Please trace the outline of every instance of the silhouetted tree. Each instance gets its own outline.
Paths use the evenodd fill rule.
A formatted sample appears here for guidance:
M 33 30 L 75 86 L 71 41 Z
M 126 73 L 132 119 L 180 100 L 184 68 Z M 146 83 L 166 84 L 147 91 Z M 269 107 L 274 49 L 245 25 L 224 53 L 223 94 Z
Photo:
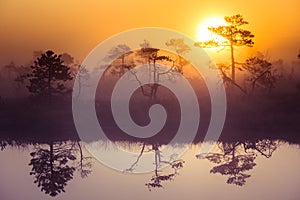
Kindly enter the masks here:
M 297 90 L 300 91 L 300 84 L 299 81 L 296 85 Z M 298 58 L 299 60 L 300 58 L 300 53 L 299 51 Z
M 227 25 L 220 26 L 216 27 L 210 27 L 208 28 L 211 32 L 224 38 L 225 40 L 220 41 L 217 39 L 215 39 L 203 42 L 197 42 L 196 41 L 195 46 L 204 47 L 202 48 L 221 47 L 225 47 L 223 48 L 229 47 L 231 52 L 231 81 L 235 83 L 235 64 L 236 64 L 234 56 L 234 47 L 245 46 L 252 47 L 254 43 L 251 39 L 255 36 L 248 30 L 243 29 L 239 28 L 244 25 L 248 24 L 248 22 L 244 20 L 243 16 L 239 14 L 236 15 L 224 17 L 225 21 L 226 21 Z
M 251 57 L 246 60 L 246 61 L 242 66 L 242 68 L 246 70 L 249 74 L 249 75 L 246 79 L 246 81 L 250 83 L 251 87 L 251 90 L 254 91 L 255 87 L 259 87 L 264 88 L 270 91 L 274 88 L 277 80 L 280 76 L 276 74 L 276 70 L 272 69 L 272 64 L 265 59 L 263 58 L 255 57 Z
M 78 80 L 78 96 L 77 94 L 78 98 L 80 94 L 82 89 L 82 86 L 88 86 L 83 83 L 90 78 L 89 70 L 84 66 L 80 66 L 79 64 L 78 69 L 78 71 L 74 73 L 76 73 L 75 78 L 76 79 Z
M 150 43 L 146 40 L 145 39 L 144 43 L 140 44 L 141 48 L 136 54 L 140 56 L 141 58 L 145 59 L 147 64 L 148 64 L 148 69 L 149 81 L 155 82 L 153 84 L 149 84 L 145 86 L 150 87 L 150 91 L 149 95 L 143 87 L 142 91 L 145 96 L 149 96 L 151 99 L 155 99 L 159 85 L 160 76 L 165 75 L 169 75 L 176 71 L 177 73 L 179 70 L 179 68 L 175 68 L 174 62 L 169 56 L 163 55 L 160 54 L 160 49 L 154 48 L 151 47 Z M 173 63 L 169 70 L 165 71 L 161 70 L 157 65 L 158 62 L 163 62 L 165 61 Z
M 74 57 L 67 53 L 63 53 L 62 55 L 61 53 L 61 59 L 65 65 L 69 65 L 67 66 L 74 64 Z
M 183 73 L 183 66 L 187 64 L 189 62 L 182 58 L 182 55 L 186 54 L 187 52 L 191 51 L 191 49 L 188 45 L 184 43 L 184 39 L 182 38 L 178 38 L 180 39 L 170 39 L 170 40 L 166 42 L 166 46 L 173 47 L 176 52 L 178 57 L 177 58 L 177 65 L 173 67 L 177 71 L 181 73 Z
M 27 87 L 30 92 L 35 95 L 42 96 L 47 96 L 50 100 L 53 95 L 63 93 L 67 91 L 67 89 L 63 83 L 69 80 L 72 80 L 71 72 L 69 67 L 64 65 L 60 55 L 55 54 L 54 52 L 50 50 L 43 54 L 34 61 L 34 65 L 31 66 L 32 72 L 27 75 L 31 84 Z
M 41 191 L 43 191 L 51 196 L 55 196 L 60 193 L 65 191 L 64 189 L 68 182 L 73 178 L 73 174 L 75 170 L 75 168 L 68 165 L 68 163 L 71 159 L 73 162 L 76 158 L 72 153 L 72 149 L 66 145 L 58 144 L 54 144 L 52 141 L 49 145 L 49 149 L 38 146 L 34 149 L 36 150 L 30 154 L 32 158 L 29 164 L 32 168 L 30 174 L 35 177 L 34 183 L 38 183 L 38 187 L 41 187 Z
M 146 87 L 150 87 L 150 92 L 148 93 L 147 94 L 146 89 L 144 89 L 144 86 L 141 86 L 142 91 L 143 95 L 148 96 L 152 99 L 156 94 L 158 88 L 157 79 L 157 73 L 156 58 L 158 54 L 159 50 L 160 49 L 154 48 L 152 48 L 150 44 L 147 40 L 144 40 L 144 42 L 140 44 L 141 48 L 138 52 L 137 50 L 137 55 L 141 56 L 141 58 L 145 59 L 147 64 L 148 64 L 148 80 L 154 82 L 154 84 L 150 84 L 146 85 Z M 139 83 L 138 77 L 136 77 L 136 78 Z M 132 70 L 134 74 L 135 74 L 134 70 Z M 153 61 L 153 64 L 150 62 Z
M 111 60 L 113 60 L 117 59 L 121 60 L 121 64 L 114 67 L 112 71 L 113 74 L 117 74 L 121 77 L 127 70 L 125 69 L 131 68 L 131 65 L 126 65 L 125 62 L 125 57 L 130 54 L 131 54 L 130 47 L 125 44 L 120 44 L 110 50 L 108 53 L 107 57 Z
M 228 74 L 227 72 L 230 68 L 231 67 L 222 63 L 218 63 L 220 64 L 217 64 L 217 66 L 219 70 L 221 73 L 222 80 L 224 85 L 230 85 L 230 84 L 235 86 L 240 89 L 243 93 L 247 94 L 247 91 L 245 89 L 235 82 L 233 82 L 231 78 L 226 74 Z
M 2 94 L 4 96 L 18 96 L 22 94 L 23 94 L 24 91 L 20 91 L 21 87 L 21 81 L 15 81 L 16 79 L 16 77 L 20 77 L 23 74 L 25 74 L 29 72 L 30 71 L 29 67 L 25 67 L 21 65 L 22 66 L 16 65 L 13 61 L 8 64 L 0 68 L 0 94 Z M 24 83 L 23 81 L 22 85 Z
M 148 96 L 151 99 L 155 99 L 156 95 L 159 85 L 159 78 L 163 75 L 169 75 L 173 72 L 178 72 L 178 68 L 176 68 L 172 59 L 168 56 L 160 54 L 160 49 L 152 48 L 149 42 L 146 40 L 141 45 L 140 43 L 141 49 L 133 52 L 128 50 L 131 48 L 124 44 L 116 46 L 109 51 L 106 57 L 108 59 L 111 61 L 113 58 L 114 62 L 109 66 L 111 74 L 116 74 L 120 76 L 129 71 L 135 78 L 137 82 L 142 86 L 140 87 L 144 96 Z M 141 64 L 148 64 L 148 80 L 153 82 L 153 84 L 141 85 L 141 83 L 135 69 L 136 63 Z M 165 71 L 159 68 L 157 65 L 158 62 L 165 62 L 163 61 L 172 62 L 172 66 L 169 70 Z M 130 62 L 124 60 L 126 57 L 130 57 Z

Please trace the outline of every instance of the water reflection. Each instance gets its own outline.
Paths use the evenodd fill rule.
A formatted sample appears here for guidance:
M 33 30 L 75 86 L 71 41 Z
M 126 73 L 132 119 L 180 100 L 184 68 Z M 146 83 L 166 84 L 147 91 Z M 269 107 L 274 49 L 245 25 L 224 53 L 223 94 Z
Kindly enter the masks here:
M 251 141 L 247 141 L 242 143 L 245 150 L 245 152 L 249 150 L 253 150 L 258 153 L 259 153 L 267 158 L 271 157 L 273 152 L 275 151 L 280 144 L 280 142 L 276 140 L 264 139 L 260 139 L 262 140 Z
M 145 152 L 153 152 L 154 154 L 154 168 L 152 177 L 149 182 L 144 185 L 147 186 L 150 192 L 153 188 L 162 188 L 163 186 L 163 182 L 175 180 L 174 179 L 178 174 L 179 176 L 178 170 L 180 170 L 185 162 L 181 159 L 176 159 L 177 155 L 173 154 L 166 159 L 162 154 L 161 148 L 163 148 L 161 144 L 157 143 L 146 144 L 145 141 L 142 145 L 141 150 L 136 160 L 129 168 L 124 171 L 127 172 L 134 172 L 135 168 L 139 163 L 141 159 L 141 158 Z M 160 168 L 164 166 L 168 166 L 165 168 Z
M 217 144 L 218 150 L 205 155 L 201 154 L 195 156 L 199 159 L 206 159 L 217 165 L 210 170 L 210 173 L 216 174 L 218 173 L 222 175 L 228 176 L 227 183 L 230 184 L 234 184 L 238 186 L 242 186 L 245 185 L 246 181 L 251 175 L 246 172 L 252 169 L 256 166 L 255 160 L 258 153 L 266 157 L 266 158 L 270 158 L 275 150 L 279 146 L 279 142 L 266 139 L 261 140 L 240 142 L 220 142 Z
M 175 176 L 179 175 L 178 170 L 182 168 L 183 168 L 184 161 L 181 159 L 169 162 L 166 162 L 170 165 L 171 169 L 171 172 L 162 174 L 164 173 L 163 172 L 158 170 L 158 166 L 161 161 L 156 158 L 155 161 L 155 165 L 157 166 L 154 171 L 154 174 L 149 182 L 145 184 L 148 188 L 150 192 L 152 188 L 159 188 L 163 187 L 163 182 L 170 181 L 174 180 Z
M 6 147 L 7 145 L 7 142 L 5 141 L 0 141 L 0 148 L 2 152 Z
M 76 171 L 82 178 L 86 178 L 92 173 L 94 160 L 84 149 L 83 143 L 78 141 L 50 141 L 46 143 L 36 143 L 32 145 L 30 143 L 2 140 L 0 143 L 2 152 L 9 146 L 18 147 L 32 146 L 29 153 L 31 157 L 29 163 L 31 168 L 30 175 L 34 177 L 34 183 L 46 194 L 54 197 L 63 192 L 65 192 L 65 188 L 74 177 Z M 205 155 L 201 154 L 197 155 L 193 155 L 193 159 L 198 162 L 196 159 L 208 160 L 215 165 L 210 170 L 210 174 L 220 174 L 226 176 L 227 180 L 227 184 L 231 184 L 239 186 L 244 186 L 246 182 L 251 176 L 251 170 L 257 165 L 256 160 L 257 157 L 270 158 L 276 149 L 283 143 L 278 140 L 260 139 L 255 140 L 233 141 L 222 141 L 218 142 L 215 150 Z M 127 141 L 122 141 L 123 147 L 127 146 L 134 150 L 138 149 L 138 154 L 135 160 L 123 171 L 131 173 L 138 169 L 138 165 L 142 165 L 144 154 L 151 152 L 153 156 L 153 170 L 148 180 L 139 184 L 144 185 L 150 191 L 160 188 L 163 188 L 165 183 L 171 181 L 175 181 L 181 170 L 188 164 L 182 159 L 177 159 L 176 155 L 172 156 L 162 154 L 163 144 L 151 142 L 144 142 L 140 143 Z M 196 147 L 200 149 L 201 143 L 197 143 Z M 168 166 L 163 168 L 160 166 Z
M 91 172 L 92 162 L 91 164 L 90 157 L 83 156 L 82 148 L 79 142 L 51 142 L 46 145 L 36 144 L 34 147 L 34 151 L 30 153 L 32 158 L 29 164 L 32 168 L 30 174 L 35 177 L 34 183 L 38 183 L 36 185 L 42 189 L 40 190 L 51 196 L 55 196 L 62 192 L 65 192 L 64 188 L 71 179 L 73 179 L 74 171 L 79 170 L 82 178 L 86 178 Z M 76 162 L 77 159 L 75 155 L 76 155 L 78 151 L 80 156 L 78 161 Z
M 92 169 L 93 164 L 92 163 L 93 157 L 84 155 L 82 147 L 79 141 L 76 142 L 78 148 L 79 154 L 79 159 L 77 165 L 77 169 L 80 173 L 80 176 L 83 178 L 87 178 L 90 173 L 91 175 Z

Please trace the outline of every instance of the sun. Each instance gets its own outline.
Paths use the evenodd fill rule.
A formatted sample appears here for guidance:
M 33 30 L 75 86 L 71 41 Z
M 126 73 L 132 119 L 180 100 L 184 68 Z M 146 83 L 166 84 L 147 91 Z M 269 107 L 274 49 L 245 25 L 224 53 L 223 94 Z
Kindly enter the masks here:
M 200 23 L 197 28 L 196 37 L 197 41 L 202 42 L 209 40 L 215 39 L 216 38 L 219 40 L 224 40 L 224 38 L 221 38 L 221 37 L 214 34 L 210 31 L 209 32 L 208 27 L 217 27 L 222 25 L 226 25 L 226 21 L 221 17 L 209 17 Z

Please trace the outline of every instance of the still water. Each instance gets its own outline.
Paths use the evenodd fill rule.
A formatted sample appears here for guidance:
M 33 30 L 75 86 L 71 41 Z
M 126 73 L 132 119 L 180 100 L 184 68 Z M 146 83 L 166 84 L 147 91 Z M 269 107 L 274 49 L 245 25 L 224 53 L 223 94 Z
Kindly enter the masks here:
M 263 139 L 252 142 L 247 141 L 239 142 L 218 142 L 213 151 L 205 156 L 199 154 L 201 143 L 191 145 L 181 158 L 175 159 L 164 157 L 159 150 L 164 147 L 159 145 L 124 142 L 117 144 L 126 150 L 137 152 L 142 158 L 145 152 L 153 152 L 153 172 L 138 174 L 133 173 L 143 161 L 137 157 L 136 161 L 124 168 L 123 172 L 111 169 L 98 161 L 86 150 L 84 143 L 74 141 L 60 142 L 54 142 L 46 144 L 24 144 L 20 143 L 6 144 L 2 141 L 0 155 L 1 165 L 0 180 L 0 200 L 39 199 L 60 199 L 64 200 L 99 199 L 109 199 L 113 200 L 126 199 L 231 199 L 292 200 L 300 200 L 300 194 L 300 149 L 299 144 L 290 144 L 284 141 Z M 156 167 L 163 163 L 168 166 L 162 169 Z M 100 150 L 108 152 L 111 150 L 105 146 Z

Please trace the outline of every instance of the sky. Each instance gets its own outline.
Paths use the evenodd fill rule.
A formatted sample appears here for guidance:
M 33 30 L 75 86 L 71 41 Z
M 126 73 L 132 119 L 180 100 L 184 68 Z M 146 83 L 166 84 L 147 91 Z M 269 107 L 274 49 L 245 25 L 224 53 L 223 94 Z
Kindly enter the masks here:
M 43 0 L 0 0 L 0 66 L 13 61 L 18 64 L 26 64 L 32 59 L 33 51 L 53 49 L 57 54 L 67 52 L 81 62 L 94 47 L 104 40 L 119 32 L 131 29 L 152 26 L 169 28 L 183 33 L 195 39 L 198 25 L 208 18 L 230 16 L 240 13 L 250 23 L 245 28 L 251 30 L 255 36 L 254 41 L 254 47 L 243 49 L 244 54 L 250 55 L 257 51 L 267 53 L 273 59 L 296 60 L 300 49 L 300 1 L 296 0 L 276 1 L 277 0 L 267 1 L 253 0 L 248 2 L 237 0 L 220 1 L 212 0 L 208 1 L 202 0 L 178 0 L 166 1 L 156 0 L 148 1 L 128 0 L 124 1 L 116 0 L 105 1 L 101 0 L 88 0 L 84 1 L 76 0 Z

